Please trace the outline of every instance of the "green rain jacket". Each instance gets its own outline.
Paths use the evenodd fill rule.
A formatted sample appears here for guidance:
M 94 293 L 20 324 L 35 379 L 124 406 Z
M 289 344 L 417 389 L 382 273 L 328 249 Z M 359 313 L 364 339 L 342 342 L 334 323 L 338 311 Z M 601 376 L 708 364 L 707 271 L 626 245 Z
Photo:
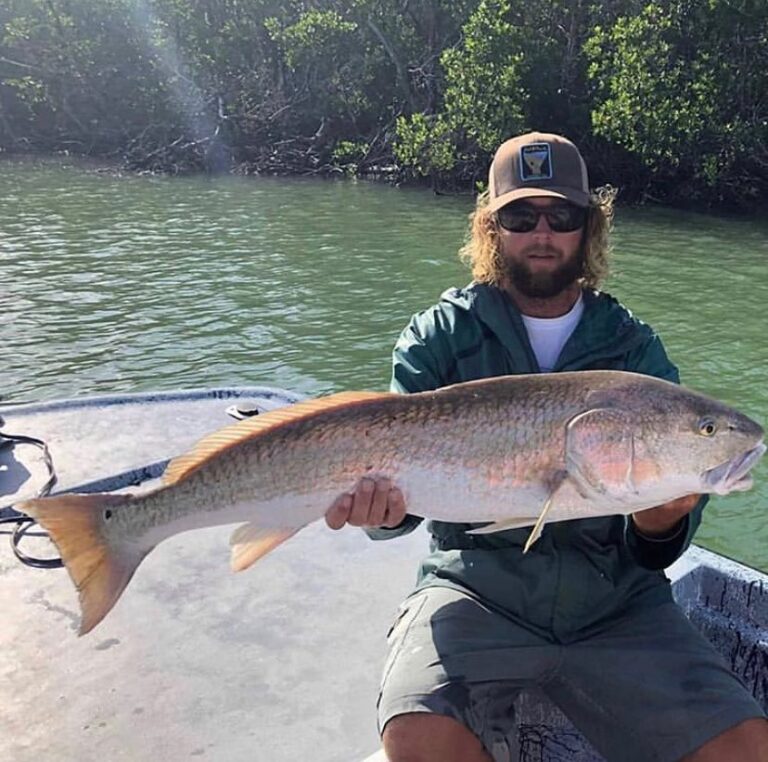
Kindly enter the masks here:
M 465 530 L 475 525 L 430 521 L 431 552 L 420 566 L 417 589 L 436 585 L 462 589 L 527 628 L 557 643 L 581 639 L 610 621 L 637 608 L 652 606 L 672 600 L 669 583 L 662 570 L 686 550 L 699 524 L 705 497 L 672 536 L 662 540 L 648 540 L 636 532 L 631 521 L 623 516 L 582 519 L 546 525 L 542 536 L 525 556 L 521 552 L 531 528 L 469 536 Z M 403 394 L 431 390 L 447 385 L 494 376 L 541 372 L 519 312 L 500 288 L 474 283 L 462 289 L 448 289 L 435 306 L 414 316 L 394 347 L 392 390 Z M 658 336 L 607 293 L 584 290 L 584 314 L 560 354 L 554 371 L 605 369 L 633 371 L 679 382 L 678 369 L 670 362 Z M 411 532 L 423 519 L 409 514 L 399 527 L 366 530 L 373 539 L 387 539 Z

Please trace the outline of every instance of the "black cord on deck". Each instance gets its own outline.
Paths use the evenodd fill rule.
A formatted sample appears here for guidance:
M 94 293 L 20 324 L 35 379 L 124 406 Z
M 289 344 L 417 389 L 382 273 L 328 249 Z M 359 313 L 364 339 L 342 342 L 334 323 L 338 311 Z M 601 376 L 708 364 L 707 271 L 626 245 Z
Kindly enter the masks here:
M 0 524 L 16 523 L 16 526 L 11 536 L 11 546 L 14 554 L 19 561 L 31 567 L 49 569 L 62 567 L 63 563 L 60 558 L 50 559 L 42 559 L 27 555 L 19 547 L 20 542 L 27 533 L 36 523 L 34 519 L 22 514 L 16 516 L 0 518 Z M 38 492 L 36 497 L 47 497 L 57 480 L 55 469 L 50 451 L 44 441 L 30 436 L 4 433 L 0 431 L 0 446 L 6 445 L 29 444 L 37 447 L 42 450 L 44 462 L 50 477 Z M 0 426 L 3 422 L 0 417 Z

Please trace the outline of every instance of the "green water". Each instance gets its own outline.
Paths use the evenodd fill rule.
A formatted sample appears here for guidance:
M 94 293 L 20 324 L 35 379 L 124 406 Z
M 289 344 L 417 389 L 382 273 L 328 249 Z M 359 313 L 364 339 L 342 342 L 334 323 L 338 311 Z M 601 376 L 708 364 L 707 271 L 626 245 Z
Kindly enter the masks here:
M 5 401 L 39 400 L 96 393 L 220 385 L 270 384 L 312 394 L 359 388 L 386 389 L 391 345 L 411 314 L 433 303 L 445 287 L 465 283 L 469 277 L 456 257 L 472 200 L 354 181 L 316 181 L 263 178 L 157 178 L 117 177 L 59 163 L 0 161 L 0 400 Z M 768 424 L 768 344 L 765 315 L 768 304 L 768 224 L 757 220 L 729 219 L 673 211 L 620 209 L 617 217 L 615 274 L 606 287 L 659 331 L 686 384 L 718 397 Z M 697 542 L 762 569 L 768 569 L 768 462 L 756 468 L 756 487 L 749 493 L 711 501 Z

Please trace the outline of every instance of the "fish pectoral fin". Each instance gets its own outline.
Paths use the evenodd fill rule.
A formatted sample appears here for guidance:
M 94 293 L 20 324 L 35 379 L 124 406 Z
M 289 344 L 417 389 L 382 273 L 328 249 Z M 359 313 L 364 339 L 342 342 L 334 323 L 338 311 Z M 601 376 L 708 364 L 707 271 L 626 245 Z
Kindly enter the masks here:
M 527 540 L 523 550 L 523 554 L 527 553 L 533 544 L 541 537 L 548 513 L 554 502 L 555 498 L 559 491 L 568 479 L 568 473 L 563 471 L 558 473 L 556 478 L 555 485 L 546 501 L 538 518 Z
M 265 528 L 249 522 L 235 530 L 230 538 L 231 552 L 231 569 L 236 572 L 245 570 L 262 557 L 271 551 L 298 531 L 301 527 L 273 527 Z
M 534 516 L 528 517 L 517 517 L 510 519 L 501 520 L 482 527 L 467 530 L 465 534 L 476 535 L 488 534 L 513 529 L 518 529 L 531 526 L 535 524 L 538 517 Z

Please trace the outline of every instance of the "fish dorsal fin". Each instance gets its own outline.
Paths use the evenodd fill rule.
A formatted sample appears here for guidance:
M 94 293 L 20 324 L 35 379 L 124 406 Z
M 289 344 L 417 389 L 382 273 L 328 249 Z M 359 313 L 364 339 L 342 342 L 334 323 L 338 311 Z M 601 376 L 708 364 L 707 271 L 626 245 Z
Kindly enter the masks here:
M 191 450 L 171 460 L 162 477 L 163 484 L 170 485 L 180 481 L 221 451 L 248 439 L 263 435 L 268 431 L 291 422 L 333 409 L 347 407 L 366 400 L 394 396 L 390 393 L 376 392 L 341 392 L 335 394 L 299 402 L 260 414 L 218 430 L 204 437 L 196 443 Z

